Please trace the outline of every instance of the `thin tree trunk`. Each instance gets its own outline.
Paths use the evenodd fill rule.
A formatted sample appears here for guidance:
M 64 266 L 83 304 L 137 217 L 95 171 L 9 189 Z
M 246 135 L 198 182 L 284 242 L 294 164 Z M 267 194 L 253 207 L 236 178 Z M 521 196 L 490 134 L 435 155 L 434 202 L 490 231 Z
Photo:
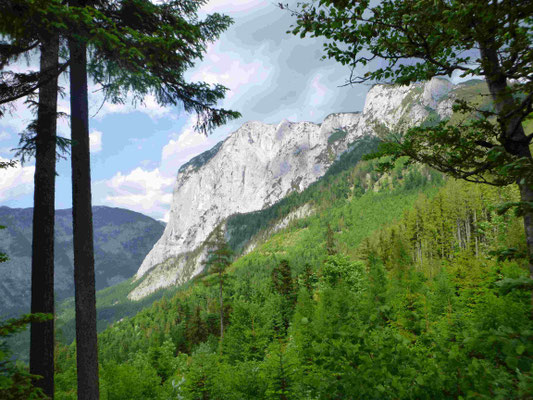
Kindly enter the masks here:
M 466 240 L 466 244 L 465 249 L 466 247 L 469 251 L 471 247 L 471 233 L 470 216 L 468 210 L 465 217 L 465 228 Z
M 222 342 L 224 334 L 224 330 L 223 319 L 224 315 L 223 308 L 223 290 L 222 273 L 220 273 L 219 276 L 219 292 L 220 312 L 220 332 L 221 342 Z
M 457 240 L 459 245 L 459 249 L 462 249 L 462 240 L 461 236 L 460 221 L 459 217 L 458 216 L 456 220 L 457 230 Z
M 529 211 L 525 213 L 523 219 L 528 252 L 529 268 L 530 276 L 533 280 L 533 212 Z M 521 201 L 526 202 L 533 203 L 533 190 L 530 185 L 526 182 L 525 184 L 519 185 L 520 187 Z
M 69 44 L 71 60 L 70 75 L 71 120 L 72 138 L 72 190 L 73 212 L 74 264 L 77 360 L 78 400 L 97 400 L 99 396 L 98 362 L 96 320 L 95 282 L 91 190 L 88 113 L 87 64 L 86 48 L 85 44 L 71 38 Z
M 502 144 L 507 152 L 515 156 L 528 159 L 530 162 L 533 158 L 529 147 L 529 141 L 525 134 L 519 113 L 512 114 L 508 117 L 502 117 L 510 112 L 513 108 L 515 100 L 509 90 L 507 80 L 504 74 L 502 73 L 494 38 L 488 36 L 487 43 L 482 43 L 480 47 L 483 67 L 487 71 L 486 78 L 490 93 L 495 105 L 496 112 L 502 116 L 498 121 L 501 127 L 503 133 Z M 530 276 L 533 278 L 533 212 L 529 209 L 524 214 L 524 224 L 527 247 Z M 533 202 L 533 178 L 526 176 L 517 178 L 517 183 L 519 187 L 522 202 Z M 532 303 L 533 301 L 533 290 L 532 292 Z
M 34 180 L 34 198 L 32 252 L 32 268 L 31 313 L 47 313 L 54 314 L 54 234 L 55 200 L 56 148 L 57 106 L 58 80 L 57 75 L 40 88 L 39 93 L 36 133 L 36 162 Z M 40 387 L 46 395 L 53 399 L 54 395 L 54 319 L 44 322 L 31 324 L 30 341 L 30 373 L 44 377 L 34 382 L 35 386 Z M 56 74 L 58 66 L 58 57 L 59 41 L 57 36 L 53 36 L 47 41 L 41 44 L 40 68 L 41 72 L 47 71 L 51 74 Z
M 474 209 L 473 218 L 474 237 L 475 239 L 475 253 L 477 259 L 479 256 L 479 243 L 477 227 L 477 214 L 476 209 Z

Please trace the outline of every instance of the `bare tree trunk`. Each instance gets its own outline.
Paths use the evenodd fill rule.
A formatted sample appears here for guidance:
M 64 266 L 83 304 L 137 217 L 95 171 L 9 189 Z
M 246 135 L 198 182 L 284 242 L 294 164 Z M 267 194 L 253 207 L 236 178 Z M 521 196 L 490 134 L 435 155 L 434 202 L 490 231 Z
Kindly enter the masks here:
M 57 106 L 58 80 L 57 75 L 39 89 L 39 93 L 36 135 L 36 162 L 34 180 L 34 198 L 32 252 L 32 268 L 31 313 L 47 313 L 54 314 L 54 234 L 55 200 L 56 148 Z M 54 395 L 54 319 L 48 321 L 31 324 L 30 340 L 30 373 L 43 377 L 34 382 L 35 386 L 40 387 L 46 395 L 53 399 Z M 50 39 L 41 45 L 40 68 L 41 72 L 45 72 L 45 78 L 49 78 L 47 73 L 55 75 L 58 67 L 58 57 L 59 41 L 57 36 L 53 35 Z
M 74 262 L 77 362 L 78 399 L 89 400 L 99 400 L 98 355 L 97 344 L 94 256 L 92 214 L 88 112 L 87 65 L 86 45 L 71 37 L 69 44 L 71 61 L 70 74 L 71 120 L 72 138 L 72 189 L 73 211 Z
M 479 242 L 477 230 L 477 214 L 476 209 L 474 209 L 473 220 L 474 233 L 475 243 L 475 252 L 476 258 L 479 257 Z
M 533 213 L 530 209 L 529 211 L 525 212 L 523 217 L 524 221 L 524 226 L 528 252 L 528 256 L 530 277 L 533 279 Z M 526 202 L 533 204 L 533 190 L 530 185 L 526 182 L 525 184 L 519 185 L 521 197 L 521 201 Z
M 459 217 L 458 216 L 456 220 L 457 230 L 457 240 L 459 245 L 459 249 L 462 249 L 462 240 L 461 236 L 460 221 Z
M 480 43 L 480 49 L 483 67 L 487 72 L 487 82 L 495 107 L 497 113 L 501 116 L 498 120 L 503 133 L 501 141 L 506 151 L 511 154 L 518 157 L 525 158 L 532 162 L 532 155 L 529 146 L 529 141 L 524 131 L 519 113 L 509 114 L 509 111 L 513 109 L 515 101 L 512 94 L 509 89 L 506 77 L 502 74 L 500 63 L 494 42 L 494 38 L 489 37 L 486 43 Z M 529 207 L 524 214 L 524 224 L 528 253 L 528 257 L 530 276 L 533 277 L 533 213 Z M 530 203 L 533 202 L 533 179 L 529 176 L 525 176 L 517 179 L 517 183 L 519 187 L 522 202 Z M 532 293 L 532 303 L 533 301 L 533 291 Z

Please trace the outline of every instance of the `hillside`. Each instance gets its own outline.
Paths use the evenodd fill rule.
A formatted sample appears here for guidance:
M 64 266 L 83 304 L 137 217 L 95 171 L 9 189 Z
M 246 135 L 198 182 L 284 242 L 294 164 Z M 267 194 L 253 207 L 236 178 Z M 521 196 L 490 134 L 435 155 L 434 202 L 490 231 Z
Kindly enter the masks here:
M 254 211 L 233 213 L 220 220 L 235 258 L 221 277 L 204 266 L 182 283 L 175 280 L 176 263 L 159 264 L 155 278 L 165 287 L 135 301 L 130 294 L 138 287 L 150 287 L 151 272 L 98 291 L 100 381 L 101 399 L 345 399 L 529 399 L 533 389 L 533 323 L 530 317 L 530 293 L 524 283 L 527 276 L 522 222 L 512 212 L 500 213 L 497 205 L 517 201 L 516 187 L 498 188 L 455 181 L 425 167 L 399 160 L 389 173 L 378 172 L 378 161 L 362 161 L 363 155 L 375 150 L 381 137 L 408 125 L 413 104 L 435 101 L 432 113 L 426 109 L 422 123 L 435 123 L 437 105 L 458 97 L 483 98 L 484 86 L 477 81 L 446 89 L 447 96 L 423 98 L 427 93 L 420 85 L 391 98 L 370 97 L 369 102 L 401 101 L 402 112 L 374 116 L 383 122 L 374 126 L 379 134 L 360 136 L 346 144 L 346 150 L 331 158 L 328 170 L 300 190 L 292 190 L 277 201 Z M 56 399 L 76 399 L 76 372 L 72 298 L 59 306 L 58 333 L 63 343 L 58 343 L 56 357 Z M 185 166 L 192 178 L 222 151 L 221 145 Z M 201 246 L 187 253 L 193 269 L 205 249 Z M 336 130 L 331 141 L 347 136 Z M 220 304 L 219 282 L 222 278 L 222 308 Z M 225 328 L 220 334 L 220 314 Z M 201 229 L 211 232 L 209 223 Z
M 406 87 L 385 87 L 379 85 L 367 95 L 366 112 L 361 114 L 344 114 L 333 115 L 324 126 L 302 125 L 306 129 L 318 129 L 325 134 L 325 151 L 333 143 L 340 155 L 328 162 L 329 167 L 325 173 L 305 189 L 293 191 L 273 204 L 256 211 L 245 213 L 234 213 L 222 220 L 226 229 L 226 236 L 232 248 L 238 254 L 249 251 L 260 241 L 268 238 L 277 230 L 296 217 L 315 213 L 324 200 L 344 198 L 365 192 L 377 178 L 377 174 L 369 163 L 357 166 L 363 155 L 376 150 L 380 136 L 388 134 L 389 129 L 405 129 L 410 118 L 415 122 L 431 123 L 437 114 L 447 115 L 450 111 L 450 101 L 456 98 L 464 98 L 470 101 L 483 100 L 487 85 L 480 81 L 471 81 L 454 87 L 447 81 L 437 79 L 425 84 L 416 84 Z M 99 330 L 121 318 L 133 315 L 157 299 L 174 294 L 179 286 L 175 281 L 184 270 L 191 272 L 205 269 L 202 264 L 198 267 L 199 258 L 205 255 L 205 245 L 188 252 L 178 263 L 174 257 L 139 278 L 129 280 L 97 294 L 97 304 L 99 311 Z M 197 180 L 205 174 L 211 174 L 215 168 L 209 164 L 217 154 L 225 160 L 232 155 L 231 151 L 221 155 L 227 143 L 222 141 L 211 150 L 195 158 L 181 168 L 178 174 L 178 181 L 190 186 L 188 193 L 198 189 L 191 185 L 191 179 Z M 70 299 L 59 307 L 60 318 L 59 322 L 66 342 L 74 339 L 74 322 L 73 300 Z M 189 219 L 199 218 L 196 232 L 210 232 L 214 227 L 193 213 L 197 202 L 189 202 L 186 208 L 191 214 L 181 211 Z M 351 136 L 339 129 L 331 135 L 332 127 L 347 124 L 355 118 L 358 123 L 350 128 Z M 162 286 L 167 288 L 160 289 L 145 297 L 132 297 L 130 293 L 147 293 L 144 289 Z M 161 247 L 172 228 L 171 223 L 154 248 Z M 285 139 L 290 141 L 289 132 L 300 134 L 307 132 L 293 127 L 285 131 Z M 411 171 L 409 185 L 419 185 L 418 173 Z M 240 193 L 240 183 L 233 181 L 227 184 L 231 187 L 235 183 L 236 187 L 227 191 Z M 375 135 L 360 135 L 370 124 L 375 131 Z M 204 196 L 198 201 L 204 206 L 211 201 Z M 376 189 L 386 184 L 391 185 L 387 177 Z M 360 189 L 353 189 L 356 180 L 360 182 Z M 168 251 L 179 251 L 180 247 L 176 246 Z M 179 198 L 180 191 L 175 191 L 174 197 Z M 392 114 L 386 114 L 384 110 L 394 110 Z M 440 176 L 428 172 L 436 180 Z M 223 185 L 219 184 L 215 190 L 221 190 Z M 349 137 L 355 137 L 352 142 L 347 141 Z M 239 139 L 239 131 L 233 134 Z M 221 217 L 215 212 L 213 218 Z M 250 132 L 245 129 L 246 137 Z
M 523 259 L 500 261 L 491 253 L 507 246 L 522 251 L 523 235 L 519 220 L 512 215 L 498 215 L 492 204 L 517 198 L 513 188 L 500 189 L 448 180 L 422 167 L 398 165 L 391 174 L 377 174 L 372 163 L 364 162 L 345 170 L 324 185 L 316 184 L 311 215 L 293 221 L 273 235 L 256 240 L 255 248 L 236 260 L 230 268 L 224 285 L 225 338 L 219 338 L 217 287 L 213 285 L 214 276 L 204 275 L 134 316 L 113 324 L 100 334 L 101 386 L 108 399 L 156 399 L 173 398 L 266 399 L 283 397 L 289 399 L 320 398 L 367 398 L 384 399 L 407 398 L 526 398 L 531 391 L 532 341 L 528 291 L 508 290 L 498 283 L 505 279 L 517 279 L 526 274 Z M 73 346 L 63 347 L 58 356 L 58 399 L 74 398 L 75 363 Z
M 244 251 L 244 246 L 249 246 L 265 237 L 270 237 L 277 225 L 295 210 L 308 203 L 313 209 L 314 205 L 333 196 L 347 197 L 351 181 L 356 177 L 352 172 L 363 156 L 377 148 L 378 140 L 370 138 L 356 143 L 352 149 L 344 154 L 335 161 L 324 176 L 300 193 L 294 193 L 275 204 L 260 211 L 246 214 L 235 214 L 228 219 L 227 230 L 231 247 L 238 254 Z M 98 324 L 100 329 L 104 329 L 107 325 L 125 317 L 132 316 L 143 309 L 164 296 L 172 296 L 178 291 L 188 288 L 187 284 L 167 287 L 139 300 L 131 300 L 127 295 L 140 283 L 129 279 L 119 284 L 97 292 Z M 60 317 L 58 323 L 62 333 L 63 340 L 69 344 L 74 338 L 74 300 L 70 298 L 60 304 L 58 312 Z M 359 168 L 358 176 L 366 175 L 372 168 Z M 366 184 L 371 184 L 373 178 L 369 177 Z
M 117 284 L 133 276 L 143 259 L 163 232 L 164 227 L 162 223 L 144 215 L 125 209 L 98 206 L 93 208 L 94 222 L 96 286 L 98 290 Z M 12 316 L 29 311 L 30 297 L 32 217 L 33 208 L 18 209 L 0 206 L 0 224 L 7 227 L 0 231 L 0 251 L 9 255 L 9 261 L 0 264 L 0 316 Z M 73 295 L 73 290 L 72 213 L 71 209 L 56 210 L 55 259 L 55 289 L 58 302 Z
M 435 78 L 428 82 L 413 83 L 407 86 L 375 85 L 367 94 L 362 112 L 348 113 L 335 113 L 328 116 L 319 124 L 304 121 L 298 122 L 282 121 L 278 124 L 268 124 L 258 121 L 247 121 L 220 144 L 181 167 L 178 172 L 173 194 L 168 223 L 164 233 L 144 260 L 135 276 L 135 286 L 129 294 L 130 299 L 138 300 L 162 288 L 182 284 L 201 273 L 207 250 L 206 242 L 216 227 L 234 214 L 244 214 L 264 210 L 277 203 L 292 193 L 300 193 L 323 176 L 340 156 L 354 147 L 361 147 L 357 143 L 377 139 L 391 133 L 399 134 L 411 126 L 430 123 L 450 116 L 452 112 L 451 106 L 462 86 L 455 86 L 446 80 Z

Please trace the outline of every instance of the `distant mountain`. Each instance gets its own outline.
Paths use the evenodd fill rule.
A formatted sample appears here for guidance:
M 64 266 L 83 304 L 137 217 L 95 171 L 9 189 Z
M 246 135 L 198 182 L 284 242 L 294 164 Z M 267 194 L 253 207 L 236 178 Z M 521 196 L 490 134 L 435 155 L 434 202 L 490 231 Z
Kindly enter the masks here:
M 182 284 L 203 271 L 206 252 L 206 244 L 214 228 L 220 224 L 225 224 L 231 216 L 264 210 L 293 193 L 300 193 L 323 176 L 341 155 L 352 152 L 356 148 L 359 156 L 363 147 L 370 151 L 372 147 L 360 145 L 370 139 L 378 140 L 392 133 L 396 134 L 416 125 L 431 124 L 451 115 L 453 104 L 461 85 L 456 86 L 444 79 L 436 79 L 426 82 L 414 83 L 408 86 L 386 85 L 376 85 L 368 91 L 363 112 L 330 114 L 321 124 L 283 121 L 274 125 L 256 121 L 246 123 L 210 150 L 196 157 L 179 169 L 175 184 L 168 223 L 163 235 L 144 260 L 135 276 L 136 287 L 129 294 L 129 299 L 138 300 L 162 288 Z M 232 241 L 231 234 L 227 231 L 226 235 Z
M 96 286 L 97 290 L 116 284 L 133 276 L 145 257 L 162 234 L 165 227 L 163 223 L 142 214 L 124 209 L 99 206 L 93 208 L 95 252 Z M 30 299 L 32 222 L 33 208 L 18 208 L 0 207 L 0 224 L 7 227 L 0 231 L 0 251 L 8 255 L 10 261 L 0 264 L 0 316 L 12 316 L 19 313 L 29 311 Z M 72 211 L 71 209 L 56 210 L 55 257 L 55 279 L 56 299 L 59 301 L 74 294 L 73 283 Z

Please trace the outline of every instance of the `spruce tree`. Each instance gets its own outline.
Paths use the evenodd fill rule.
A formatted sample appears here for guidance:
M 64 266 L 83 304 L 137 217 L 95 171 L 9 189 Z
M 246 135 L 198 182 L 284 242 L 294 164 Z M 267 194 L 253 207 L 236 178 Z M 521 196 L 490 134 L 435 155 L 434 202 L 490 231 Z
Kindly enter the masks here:
M 40 87 L 36 126 L 34 139 L 35 147 L 34 200 L 33 218 L 31 291 L 31 312 L 55 315 L 54 302 L 54 237 L 55 203 L 56 147 L 58 77 L 56 73 L 58 66 L 59 36 L 53 34 L 47 40 L 43 40 L 41 46 L 40 71 L 50 71 L 53 76 L 48 82 Z M 36 383 L 50 399 L 54 397 L 54 318 L 44 322 L 32 322 L 30 336 L 30 372 L 34 375 L 43 376 Z
M 97 345 L 96 306 L 93 236 L 89 136 L 88 86 L 87 77 L 87 45 L 84 40 L 73 35 L 69 39 L 69 51 L 71 60 L 70 73 L 70 86 L 71 138 L 73 142 L 71 153 L 72 183 L 72 206 L 74 265 L 74 274 L 76 329 L 78 400 L 99 400 L 98 355 Z M 85 1 L 71 0 L 70 5 L 75 7 L 87 5 Z
M 182 104 L 187 112 L 195 112 L 198 116 L 197 129 L 205 133 L 239 115 L 235 112 L 216 108 L 216 102 L 224 96 L 226 88 L 219 85 L 212 87 L 204 83 L 187 83 L 182 75 L 204 51 L 206 43 L 215 40 L 232 22 L 228 17 L 214 14 L 201 21 L 197 19 L 197 10 L 204 3 L 190 0 L 177 0 L 154 6 L 149 0 L 135 0 L 84 2 L 72 1 L 68 4 L 56 0 L 45 2 L 23 0 L 3 2 L 1 9 L 11 11 L 14 23 L 10 24 L 5 17 L 0 20 L 0 30 L 33 42 L 38 32 L 45 31 L 69 39 L 72 60 L 71 79 L 72 124 L 75 141 L 73 148 L 73 203 L 76 263 L 75 279 L 80 292 L 78 312 L 87 316 L 79 316 L 86 323 L 95 327 L 94 294 L 94 257 L 92 243 L 87 95 L 86 91 L 87 69 L 96 83 L 101 84 L 106 98 L 116 102 L 123 102 L 127 93 L 133 93 L 140 102 L 147 93 L 154 93 L 160 104 Z M 18 90 L 1 92 L 0 101 L 9 101 L 30 93 L 45 82 L 39 77 L 19 79 L 24 85 L 9 86 Z M 94 367 L 96 335 L 81 327 L 80 336 L 92 335 L 91 356 L 79 364 L 84 368 L 92 368 L 92 378 L 78 378 L 92 382 L 93 387 L 86 396 L 97 396 L 94 386 L 97 378 Z M 27 26 L 26 16 L 32 16 L 31 24 Z M 87 47 L 91 51 L 87 59 Z
M 281 336 L 285 336 L 287 334 L 290 323 L 297 298 L 297 289 L 292 276 L 292 271 L 288 260 L 282 259 L 276 267 L 273 268 L 271 275 L 271 281 L 274 292 L 280 295 L 279 314 L 281 326 L 276 326 L 275 328 Z
M 1 73 L 0 90 L 0 117 L 7 103 L 31 94 L 38 88 L 37 119 L 29 125 L 27 131 L 22 135 L 20 148 L 17 154 L 22 156 L 22 161 L 34 154 L 36 162 L 34 180 L 34 199 L 32 245 L 31 313 L 46 313 L 54 316 L 54 231 L 55 209 L 56 143 L 58 76 L 64 69 L 65 65 L 61 66 L 58 59 L 59 47 L 59 35 L 47 26 L 38 23 L 33 25 L 35 16 L 30 12 L 31 8 L 27 5 L 6 1 L 0 7 L 0 31 L 4 36 L 0 46 L 0 66 L 5 67 L 35 50 L 40 50 L 40 68 L 38 72 L 19 73 L 6 70 Z M 47 396 L 54 398 L 54 318 L 41 321 L 35 320 L 31 322 L 30 345 L 30 372 L 35 376 L 34 384 L 42 389 Z
M 220 341 L 223 342 L 224 332 L 224 313 L 223 290 L 225 279 L 225 272 L 228 266 L 231 264 L 233 253 L 226 241 L 222 225 L 220 225 L 215 229 L 214 238 L 209 244 L 213 247 L 208 251 L 207 259 L 205 263 L 210 273 L 216 274 L 219 291 L 219 304 L 220 326 Z

